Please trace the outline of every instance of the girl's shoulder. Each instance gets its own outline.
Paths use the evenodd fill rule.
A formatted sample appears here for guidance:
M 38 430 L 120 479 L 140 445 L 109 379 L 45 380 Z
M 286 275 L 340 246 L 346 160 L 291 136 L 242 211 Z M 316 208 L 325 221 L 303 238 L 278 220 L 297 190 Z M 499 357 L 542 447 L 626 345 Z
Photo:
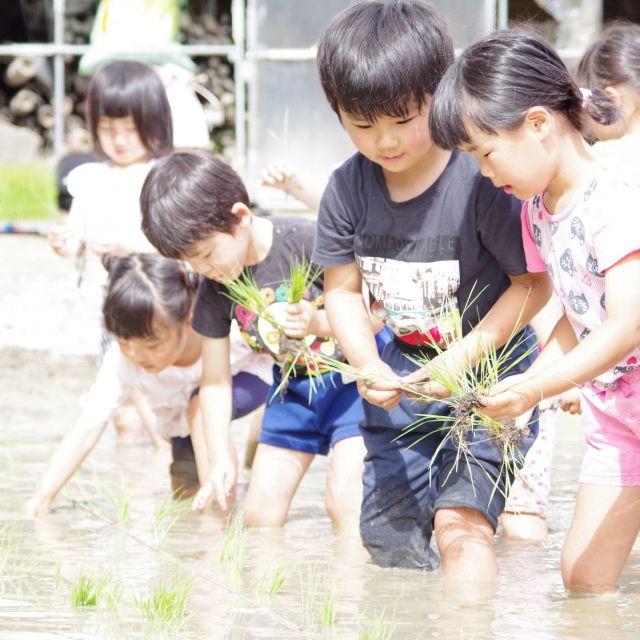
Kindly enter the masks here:
M 76 167 L 70 172 L 66 178 L 66 183 L 67 189 L 74 198 L 85 193 L 91 193 L 95 188 L 99 186 L 108 174 L 109 170 L 109 163 L 105 162 L 87 162 Z

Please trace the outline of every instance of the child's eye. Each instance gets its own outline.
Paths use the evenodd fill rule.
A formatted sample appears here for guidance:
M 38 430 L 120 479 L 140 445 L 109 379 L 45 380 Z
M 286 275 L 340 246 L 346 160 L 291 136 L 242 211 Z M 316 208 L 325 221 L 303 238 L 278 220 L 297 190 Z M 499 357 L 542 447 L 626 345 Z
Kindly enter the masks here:
M 372 125 L 368 124 L 355 124 L 356 127 L 360 129 L 370 129 Z
M 483 157 L 487 158 L 488 157 L 494 152 L 491 151 L 489 151 L 485 153 L 484 152 Z
M 397 122 L 398 125 L 403 125 L 408 123 L 412 121 L 413 120 L 415 116 L 413 116 Z

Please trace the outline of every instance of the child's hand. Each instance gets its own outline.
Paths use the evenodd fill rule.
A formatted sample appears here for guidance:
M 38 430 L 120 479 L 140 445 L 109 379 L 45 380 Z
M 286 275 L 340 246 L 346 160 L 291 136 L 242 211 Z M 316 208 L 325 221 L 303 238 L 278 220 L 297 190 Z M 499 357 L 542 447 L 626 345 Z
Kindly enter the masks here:
M 37 495 L 35 495 L 22 505 L 20 512 L 23 517 L 28 518 L 33 518 L 47 515 L 51 509 L 51 504 L 50 500 L 41 498 Z
M 110 243 L 105 243 L 91 242 L 88 247 L 101 259 L 106 253 L 118 257 L 123 257 L 129 255 L 134 251 L 130 248 L 122 245 Z
M 372 376 L 369 380 L 361 379 L 357 380 L 357 387 L 361 396 L 370 403 L 380 407 L 385 410 L 389 410 L 396 406 L 400 401 L 402 396 L 402 391 L 400 388 L 401 378 L 385 363 L 379 360 L 363 367 L 361 369 Z
M 540 396 L 530 382 L 532 378 L 527 378 L 526 374 L 512 375 L 501 381 L 486 393 L 478 396 L 480 412 L 498 421 L 510 418 L 517 418 L 534 408 L 540 400 Z
M 406 395 L 410 398 L 422 403 L 444 399 L 450 397 L 451 393 L 449 389 L 440 383 L 430 378 L 431 374 L 428 368 L 424 367 L 402 378 L 402 384 Z
M 224 512 L 235 500 L 237 484 L 237 465 L 232 456 L 228 456 L 214 461 L 209 479 L 200 489 L 192 501 L 192 511 L 202 511 L 214 497 Z
M 575 388 L 565 392 L 559 396 L 559 402 L 562 410 L 571 414 L 572 415 L 578 415 L 582 413 L 581 408 L 581 393 L 579 388 Z
M 316 311 L 310 302 L 303 300 L 295 304 L 291 303 L 288 304 L 282 326 L 286 335 L 291 338 L 301 339 L 308 335 L 309 326 L 314 316 Z
M 57 255 L 66 256 L 77 255 L 80 246 L 79 239 L 72 234 L 64 225 L 53 226 L 48 233 L 47 238 L 51 247 Z
M 292 170 L 284 164 L 272 164 L 261 174 L 261 178 L 259 182 L 259 186 L 263 186 L 283 191 L 290 194 L 292 186 L 294 186 L 296 182 L 295 176 Z

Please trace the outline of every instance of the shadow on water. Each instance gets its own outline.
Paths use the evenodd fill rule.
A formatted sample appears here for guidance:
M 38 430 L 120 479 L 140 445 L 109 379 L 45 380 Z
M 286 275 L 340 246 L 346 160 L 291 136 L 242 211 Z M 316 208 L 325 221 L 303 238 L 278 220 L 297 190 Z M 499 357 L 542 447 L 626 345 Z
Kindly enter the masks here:
M 169 500 L 168 451 L 156 451 L 145 445 L 123 445 L 108 433 L 56 502 L 54 513 L 35 522 L 20 519 L 19 507 L 31 493 L 51 451 L 74 416 L 77 394 L 92 380 L 93 362 L 78 356 L 55 362 L 41 352 L 4 350 L 2 384 L 9 400 L 1 410 L 0 475 L 3 491 L 0 530 L 0 638 L 210 638 L 235 639 L 263 638 L 408 639 L 432 638 L 623 639 L 640 637 L 640 553 L 635 549 L 626 567 L 618 594 L 599 598 L 569 598 L 564 595 L 559 567 L 562 542 L 571 518 L 582 449 L 579 423 L 566 417 L 558 427 L 549 523 L 550 537 L 544 546 L 496 539 L 500 576 L 493 590 L 450 588 L 437 573 L 385 570 L 372 566 L 358 541 L 335 535 L 323 510 L 323 489 L 326 461 L 315 461 L 294 502 L 289 523 L 283 530 L 230 530 L 227 517 L 214 509 L 204 515 L 192 514 L 184 503 Z M 244 440 L 245 424 L 234 425 L 234 436 L 239 446 Z M 240 499 L 247 480 L 243 476 Z

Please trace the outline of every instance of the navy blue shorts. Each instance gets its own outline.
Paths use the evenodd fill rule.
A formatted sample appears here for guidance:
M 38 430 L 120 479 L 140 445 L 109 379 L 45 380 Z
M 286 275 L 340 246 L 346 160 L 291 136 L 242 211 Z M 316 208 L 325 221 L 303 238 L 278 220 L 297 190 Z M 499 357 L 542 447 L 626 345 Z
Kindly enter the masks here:
M 343 384 L 340 374 L 332 373 L 322 374 L 322 384 L 315 378 L 316 390 L 310 395 L 310 380 L 306 377 L 290 378 L 286 392 L 281 399 L 278 394 L 272 397 L 281 380 L 281 376 L 279 366 L 274 366 L 274 383 L 269 393 L 269 398 L 263 419 L 260 443 L 303 452 L 326 455 L 333 446 L 341 440 L 360 435 L 359 425 L 363 418 L 362 400 L 357 391 L 356 383 Z
M 364 494 L 361 516 L 361 536 L 374 561 L 378 565 L 428 569 L 435 568 L 439 562 L 429 548 L 435 512 L 440 508 L 466 507 L 481 512 L 495 529 L 505 501 L 504 494 L 512 479 L 502 464 L 502 450 L 486 439 L 486 434 L 477 429 L 469 441 L 471 455 L 466 459 L 458 457 L 456 445 L 448 438 L 439 421 L 430 419 L 409 433 L 404 431 L 423 414 L 450 417 L 450 406 L 445 403 L 418 404 L 404 397 L 399 405 L 388 412 L 367 402 L 363 402 L 365 415 L 362 432 L 367 452 L 365 459 Z M 384 348 L 382 359 L 400 375 L 406 375 L 417 368 L 393 341 Z M 529 424 L 531 432 L 520 444 L 517 463 L 521 464 L 537 433 L 537 410 Z M 535 334 L 527 329 L 526 339 L 511 357 L 515 360 L 535 342 Z M 522 372 L 530 366 L 536 355 L 532 352 L 510 371 L 509 375 Z
M 232 419 L 240 418 L 250 413 L 259 407 L 266 401 L 269 385 L 256 375 L 243 371 L 233 376 L 232 399 Z M 173 461 L 170 468 L 170 472 L 173 476 L 185 478 L 187 484 L 192 484 L 198 481 L 195 466 L 195 456 L 190 436 L 184 437 L 172 437 L 171 440 Z M 198 393 L 198 388 L 195 388 L 193 396 Z

